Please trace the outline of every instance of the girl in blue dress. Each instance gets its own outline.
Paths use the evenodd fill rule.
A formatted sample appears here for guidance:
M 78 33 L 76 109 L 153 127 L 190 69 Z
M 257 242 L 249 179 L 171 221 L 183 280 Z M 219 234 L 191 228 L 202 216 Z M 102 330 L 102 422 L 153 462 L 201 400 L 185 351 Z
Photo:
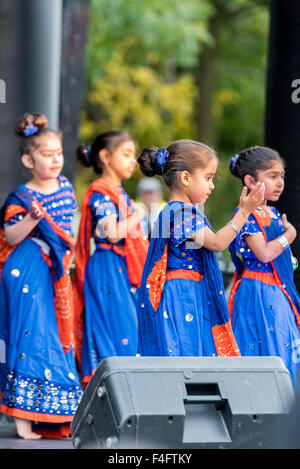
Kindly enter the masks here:
M 136 147 L 131 137 L 125 132 L 112 131 L 100 135 L 96 138 L 90 149 L 82 144 L 76 153 L 84 165 L 93 167 L 96 173 L 102 175 L 91 184 L 83 200 L 81 211 L 81 218 L 75 252 L 74 301 L 76 313 L 76 334 L 78 345 L 78 362 L 81 368 L 83 386 L 86 386 L 97 367 L 101 359 L 111 356 L 135 356 L 137 352 L 137 332 L 136 299 L 148 247 L 147 234 L 141 229 L 140 222 L 144 216 L 144 212 L 138 205 L 133 203 L 121 185 L 122 180 L 130 178 L 136 166 Z M 94 239 L 95 250 L 90 256 L 90 239 Z
M 213 180 L 218 164 L 217 157 L 212 149 L 198 142 L 189 140 L 179 140 L 164 148 L 151 147 L 144 149 L 138 160 L 142 171 L 147 176 L 161 175 L 170 190 L 170 201 L 160 214 L 153 231 L 138 297 L 137 309 L 139 328 L 139 350 L 142 355 L 153 356 L 188 356 L 239 355 L 239 351 L 232 333 L 228 309 L 225 297 L 222 276 L 217 263 L 215 252 L 224 250 L 234 238 L 237 230 L 243 226 L 249 214 L 263 198 L 263 185 L 258 184 L 247 197 L 244 189 L 240 201 L 240 209 L 229 223 L 217 232 L 213 232 L 199 204 L 204 204 L 214 187 Z
M 236 267 L 229 303 L 229 308 L 232 318 L 232 326 L 241 354 L 249 356 L 278 356 L 282 358 L 291 375 L 292 383 L 296 385 L 297 375 L 297 348 L 299 347 L 300 307 L 299 295 L 294 284 L 292 258 L 290 247 L 296 236 L 296 230 L 288 221 L 285 214 L 281 215 L 272 204 L 278 200 L 284 189 L 284 162 L 278 153 L 270 148 L 255 146 L 243 151 L 232 159 L 230 169 L 233 175 L 241 180 L 250 190 L 259 181 L 265 183 L 265 193 L 264 200 L 257 209 L 252 212 L 236 238 L 230 245 L 231 256 Z
M 0 385 L 2 396 L 1 412 L 14 418 L 18 436 L 27 439 L 36 439 L 42 436 L 57 437 L 70 435 L 69 426 L 82 395 L 82 390 L 76 368 L 74 352 L 72 290 L 69 270 L 73 254 L 73 244 L 71 228 L 73 213 L 77 206 L 72 185 L 68 179 L 61 175 L 63 160 L 61 136 L 47 127 L 48 122 L 45 116 L 37 114 L 25 114 L 17 123 L 16 132 L 20 139 L 21 159 L 23 164 L 31 173 L 31 178 L 26 184 L 22 184 L 9 195 L 1 211 L 0 263 L 1 269 L 0 296 L 0 338 L 2 346 L 0 369 Z

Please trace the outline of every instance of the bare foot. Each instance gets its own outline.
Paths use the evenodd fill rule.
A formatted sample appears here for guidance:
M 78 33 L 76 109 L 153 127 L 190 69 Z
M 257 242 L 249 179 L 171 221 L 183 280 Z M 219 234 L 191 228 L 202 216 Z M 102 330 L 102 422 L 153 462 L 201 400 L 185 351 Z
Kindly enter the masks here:
M 14 418 L 15 424 L 16 422 L 16 427 L 17 433 L 19 437 L 28 440 L 33 440 L 40 439 L 41 437 L 42 436 L 32 431 L 32 423 L 31 421 L 18 418 Z

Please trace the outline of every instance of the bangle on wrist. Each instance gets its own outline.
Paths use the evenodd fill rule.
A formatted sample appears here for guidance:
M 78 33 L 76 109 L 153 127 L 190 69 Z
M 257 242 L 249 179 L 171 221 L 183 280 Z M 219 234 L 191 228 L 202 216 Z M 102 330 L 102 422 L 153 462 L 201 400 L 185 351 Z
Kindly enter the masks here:
M 237 235 L 241 232 L 240 231 L 236 225 L 231 221 L 227 223 L 229 224 L 227 225 L 230 225 L 235 231 Z
M 283 249 L 284 250 L 288 248 L 289 247 L 289 243 L 286 237 L 284 236 L 280 236 L 282 237 L 277 238 L 278 241 L 281 245 Z

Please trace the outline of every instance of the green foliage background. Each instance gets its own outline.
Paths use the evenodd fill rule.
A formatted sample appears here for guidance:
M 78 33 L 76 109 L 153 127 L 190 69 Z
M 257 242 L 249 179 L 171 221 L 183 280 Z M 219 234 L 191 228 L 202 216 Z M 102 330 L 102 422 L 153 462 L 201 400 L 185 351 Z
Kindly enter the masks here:
M 215 141 L 205 142 L 214 146 L 220 161 L 219 169 L 215 181 L 215 190 L 205 207 L 206 213 L 214 229 L 218 229 L 227 222 L 239 200 L 240 183 L 231 176 L 228 167 L 231 156 L 250 145 L 263 144 L 267 50 L 269 27 L 269 1 L 233 0 L 162 0 L 92 0 L 86 67 L 86 84 L 84 106 L 82 111 L 79 140 L 90 143 L 96 135 L 107 130 L 116 129 L 126 130 L 136 139 L 138 151 L 151 144 L 159 146 L 180 138 L 198 139 L 197 122 L 206 118 L 196 75 L 205 51 L 215 49 L 214 65 L 216 78 L 211 106 L 215 131 Z M 88 185 L 97 176 L 91 171 L 78 165 L 75 180 L 75 187 L 80 204 Z M 123 185 L 132 198 L 136 196 L 136 185 L 141 175 L 138 167 L 132 178 Z M 214 36 L 211 26 L 214 17 L 218 20 L 218 36 Z

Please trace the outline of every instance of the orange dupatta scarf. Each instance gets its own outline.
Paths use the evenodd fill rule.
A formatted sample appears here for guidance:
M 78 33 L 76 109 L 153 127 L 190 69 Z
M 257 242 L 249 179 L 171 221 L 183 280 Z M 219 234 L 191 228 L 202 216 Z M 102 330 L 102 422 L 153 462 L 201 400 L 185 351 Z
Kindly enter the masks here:
M 103 178 L 99 178 L 90 185 L 88 190 L 83 199 L 81 210 L 81 217 L 76 245 L 75 246 L 75 268 L 73 284 L 73 290 L 74 316 L 75 322 L 74 326 L 76 341 L 77 359 L 80 363 L 80 352 L 82 340 L 83 322 L 82 314 L 84 307 L 84 279 L 86 266 L 90 256 L 90 239 L 92 235 L 92 219 L 89 204 L 90 199 L 93 192 L 99 192 L 108 196 L 117 205 L 122 216 L 125 219 L 129 218 L 132 213 L 130 208 L 127 203 L 121 188 Z M 144 239 L 145 235 L 138 223 L 137 230 L 138 236 L 134 238 L 129 235 L 125 238 L 124 250 L 122 252 L 125 258 L 130 282 L 138 288 L 140 287 L 143 270 L 146 259 L 149 244 L 148 239 Z M 115 245 L 111 247 L 118 255 L 120 251 Z

